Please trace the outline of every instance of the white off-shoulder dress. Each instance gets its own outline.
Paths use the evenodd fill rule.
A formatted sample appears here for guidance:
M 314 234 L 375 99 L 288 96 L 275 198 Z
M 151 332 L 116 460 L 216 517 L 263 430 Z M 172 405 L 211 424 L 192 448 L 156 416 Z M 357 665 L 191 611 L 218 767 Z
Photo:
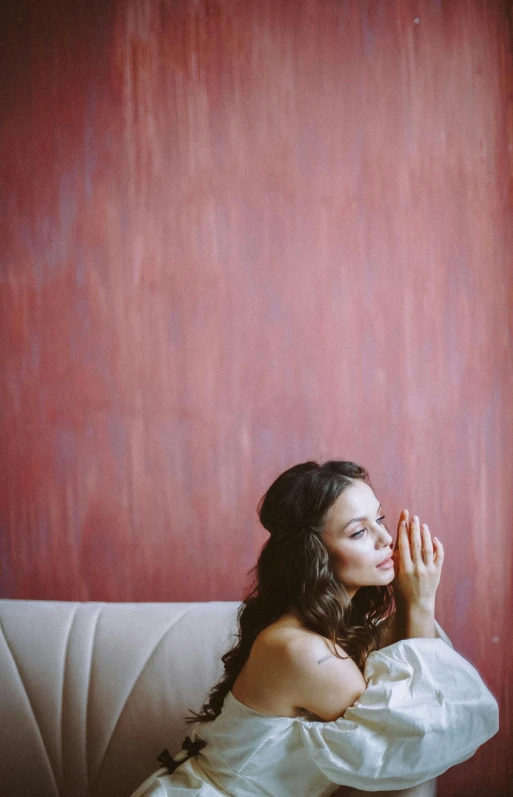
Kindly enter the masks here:
M 341 785 L 368 792 L 404 790 L 435 778 L 449 768 L 471 757 L 479 747 L 498 732 L 498 704 L 474 667 L 453 649 L 452 643 L 436 621 L 436 638 L 414 638 L 400 641 L 369 654 L 364 671 L 367 688 L 341 718 L 330 722 L 308 720 L 301 716 L 290 718 L 264 714 L 246 706 L 228 692 L 221 713 L 213 722 L 197 722 L 189 728 L 188 734 L 192 742 L 203 740 L 206 744 L 196 755 L 186 760 L 170 775 L 165 768 L 159 769 L 138 788 L 132 797 L 291 797 L 328 797 Z

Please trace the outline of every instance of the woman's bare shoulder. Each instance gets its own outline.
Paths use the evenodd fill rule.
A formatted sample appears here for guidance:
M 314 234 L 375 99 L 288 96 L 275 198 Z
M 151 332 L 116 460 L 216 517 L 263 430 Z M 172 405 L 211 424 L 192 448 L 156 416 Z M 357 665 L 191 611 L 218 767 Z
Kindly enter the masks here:
M 275 656 L 280 654 L 285 655 L 289 653 L 311 647 L 324 649 L 331 642 L 320 635 L 306 628 L 293 616 L 285 615 L 261 631 L 255 640 L 253 652 Z
M 257 636 L 252 652 L 253 662 L 260 672 L 272 672 L 273 685 L 299 710 L 306 710 L 327 721 L 338 718 L 359 697 L 366 687 L 366 683 L 357 665 L 339 646 L 335 646 L 326 638 L 305 628 L 293 617 L 286 616 L 268 627 Z
M 268 626 L 257 636 L 252 651 L 253 655 L 268 656 L 272 657 L 275 664 L 281 659 L 287 666 L 292 662 L 300 663 L 306 659 L 318 657 L 340 657 L 340 659 L 352 661 L 339 645 L 335 645 L 328 639 L 319 634 L 304 627 L 298 619 L 292 615 L 285 615 L 277 621 Z

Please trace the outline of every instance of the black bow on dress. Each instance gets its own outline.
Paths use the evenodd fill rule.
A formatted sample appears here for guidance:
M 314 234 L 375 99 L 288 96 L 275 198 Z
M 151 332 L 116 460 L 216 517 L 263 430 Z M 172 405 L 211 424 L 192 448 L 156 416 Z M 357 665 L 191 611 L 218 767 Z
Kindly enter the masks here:
M 156 759 L 157 760 L 168 769 L 169 774 L 173 773 L 175 769 L 191 757 L 196 756 L 201 749 L 206 746 L 206 742 L 199 738 L 193 743 L 188 735 L 182 744 L 182 751 L 173 758 L 166 747 Z

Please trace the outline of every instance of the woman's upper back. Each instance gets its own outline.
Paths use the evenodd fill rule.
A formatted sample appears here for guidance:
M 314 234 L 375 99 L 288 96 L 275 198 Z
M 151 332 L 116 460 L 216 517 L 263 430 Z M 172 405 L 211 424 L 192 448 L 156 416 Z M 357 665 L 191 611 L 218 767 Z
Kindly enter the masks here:
M 329 640 L 303 627 L 298 618 L 291 612 L 267 627 L 257 636 L 248 659 L 232 688 L 232 692 L 239 701 L 254 710 L 276 716 L 293 717 L 305 712 L 325 721 L 332 721 L 341 716 L 365 690 L 366 682 L 356 664 L 336 645 L 337 657 Z

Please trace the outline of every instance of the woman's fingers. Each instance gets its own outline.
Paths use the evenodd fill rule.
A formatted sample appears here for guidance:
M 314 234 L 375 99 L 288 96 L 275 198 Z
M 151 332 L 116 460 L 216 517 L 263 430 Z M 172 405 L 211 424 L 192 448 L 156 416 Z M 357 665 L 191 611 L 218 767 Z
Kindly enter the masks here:
M 397 535 L 395 547 L 395 550 L 398 550 L 399 546 L 399 539 L 402 522 L 408 523 L 409 515 L 409 510 L 403 509 L 400 514 L 398 522 L 397 531 Z
M 443 561 L 444 553 L 443 545 L 438 538 L 432 537 L 427 523 L 420 525 L 418 516 L 410 516 L 408 510 L 403 509 L 400 514 L 398 524 L 398 530 L 395 551 L 399 551 L 401 559 L 405 566 L 422 563 L 427 564 L 433 561 L 440 566 Z
M 423 546 L 422 550 L 424 562 L 427 564 L 431 563 L 434 554 L 432 541 L 430 532 L 427 524 L 422 524 L 421 528 L 422 542 Z
M 437 537 L 433 537 L 433 542 L 435 546 L 435 558 L 434 560 L 436 565 L 440 567 L 443 562 L 444 556 L 444 550 L 443 546 L 441 542 Z
M 413 569 L 413 564 L 407 530 L 407 525 L 404 520 L 400 525 L 398 538 L 400 558 L 405 570 Z
M 394 552 L 394 561 L 396 565 L 396 572 L 393 584 L 396 603 L 396 608 L 400 605 L 431 605 L 433 601 L 439 584 L 444 553 L 442 544 L 436 537 L 432 538 L 427 524 L 420 525 L 418 516 L 411 517 L 404 509 L 400 517 L 397 546 Z
M 420 530 L 419 520 L 418 516 L 413 516 L 410 526 L 410 531 L 412 554 L 412 558 L 415 563 L 422 561 L 422 542 Z

